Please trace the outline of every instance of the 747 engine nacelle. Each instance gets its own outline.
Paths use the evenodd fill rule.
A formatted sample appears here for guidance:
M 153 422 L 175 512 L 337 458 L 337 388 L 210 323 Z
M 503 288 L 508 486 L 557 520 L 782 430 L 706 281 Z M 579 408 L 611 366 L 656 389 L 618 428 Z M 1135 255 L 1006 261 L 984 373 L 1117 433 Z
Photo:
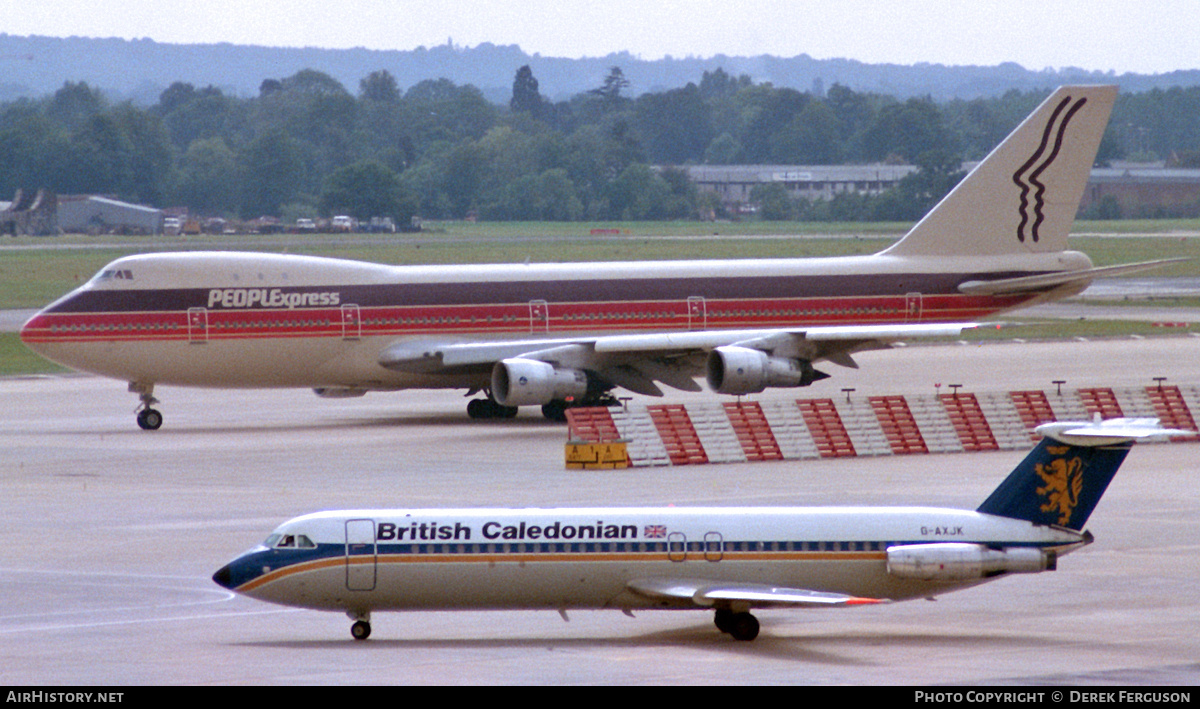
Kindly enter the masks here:
M 552 401 L 585 396 L 588 391 L 588 379 L 585 372 L 575 369 L 558 369 L 546 362 L 520 358 L 512 358 L 497 362 L 493 368 L 491 380 L 493 399 L 505 406 L 542 405 Z
M 757 349 L 735 346 L 724 346 L 713 349 L 708 355 L 706 380 L 712 390 L 720 394 L 741 395 L 761 392 L 768 387 L 796 387 L 809 385 L 815 381 L 829 377 L 825 373 L 815 370 L 809 360 L 775 357 Z
M 956 581 L 988 578 L 1007 573 L 1033 573 L 1055 569 L 1057 555 L 1039 548 L 1019 547 L 991 548 L 985 545 L 968 543 L 935 543 L 928 544 L 892 546 L 887 549 L 887 572 L 894 576 L 907 579 Z

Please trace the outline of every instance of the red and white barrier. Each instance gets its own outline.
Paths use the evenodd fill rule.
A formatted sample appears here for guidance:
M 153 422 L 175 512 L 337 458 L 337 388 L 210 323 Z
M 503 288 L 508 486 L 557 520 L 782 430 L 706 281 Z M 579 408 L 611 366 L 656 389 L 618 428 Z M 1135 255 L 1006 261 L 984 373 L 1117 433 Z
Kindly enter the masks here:
M 700 401 L 684 404 L 633 405 L 626 407 L 567 409 L 571 440 L 594 442 L 624 441 L 633 466 L 694 464 L 1024 449 L 1034 444 L 1033 428 L 1049 420 L 1089 420 L 1098 412 L 1103 418 L 1130 417 L 1156 417 L 1165 427 L 1198 430 L 1193 411 L 1200 411 L 1200 385 L 1112 389 L 1099 387 L 1064 390 L 1036 390 L 908 396 L 885 396 L 756 401 Z M 1172 439 L 1179 442 L 1200 440 L 1200 434 Z

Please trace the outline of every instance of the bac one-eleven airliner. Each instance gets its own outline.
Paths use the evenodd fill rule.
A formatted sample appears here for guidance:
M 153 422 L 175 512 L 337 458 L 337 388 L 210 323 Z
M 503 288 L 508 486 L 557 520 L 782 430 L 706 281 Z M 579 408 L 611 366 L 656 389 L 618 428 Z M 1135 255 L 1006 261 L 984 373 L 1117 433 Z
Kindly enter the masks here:
M 743 395 L 774 387 L 801 387 L 828 376 L 812 366 L 822 360 L 853 368 L 852 354 L 903 339 L 957 335 L 988 315 L 1079 293 L 1097 276 L 1141 270 L 1159 262 L 1095 268 L 1086 255 L 1067 249 L 1067 238 L 1115 98 L 1116 87 L 1088 86 L 1059 88 L 902 239 L 881 253 L 865 256 L 803 259 L 398 267 L 326 258 L 254 253 L 191 252 L 136 255 L 114 260 L 88 282 L 37 313 L 22 327 L 21 338 L 33 351 L 67 366 L 125 381 L 141 401 L 136 421 L 147 430 L 162 425 L 153 392 L 157 384 L 228 388 L 306 387 L 330 398 L 412 388 L 459 388 L 487 394 L 467 405 L 472 418 L 512 417 L 519 406 L 541 405 L 547 418 L 560 418 L 567 405 L 604 403 L 616 387 L 647 395 L 663 395 L 659 385 L 697 392 L 701 375 L 718 394 Z
M 756 638 L 760 624 L 749 611 L 756 608 L 853 606 L 928 597 L 977 585 L 1013 573 L 1032 573 L 1055 569 L 1059 557 L 1093 541 L 1084 525 L 1136 438 L 1195 433 L 1162 429 L 1154 419 L 1115 419 L 1085 423 L 1048 423 L 1035 429 L 1045 438 L 975 511 L 918 507 L 771 507 L 523 509 L 369 509 L 320 512 L 285 521 L 261 544 L 222 567 L 212 577 L 217 584 L 247 596 L 284 605 L 345 612 L 352 620 L 352 637 L 368 638 L 372 611 L 479 609 L 623 609 L 713 609 L 717 627 L 740 641 Z

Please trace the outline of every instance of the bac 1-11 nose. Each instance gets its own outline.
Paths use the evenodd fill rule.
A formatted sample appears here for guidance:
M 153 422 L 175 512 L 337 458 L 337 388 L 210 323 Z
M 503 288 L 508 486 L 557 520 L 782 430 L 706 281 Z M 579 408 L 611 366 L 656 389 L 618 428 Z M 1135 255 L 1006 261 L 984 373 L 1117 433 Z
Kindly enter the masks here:
M 225 565 L 212 575 L 212 580 L 221 587 L 232 590 L 233 586 L 231 566 L 229 565 Z

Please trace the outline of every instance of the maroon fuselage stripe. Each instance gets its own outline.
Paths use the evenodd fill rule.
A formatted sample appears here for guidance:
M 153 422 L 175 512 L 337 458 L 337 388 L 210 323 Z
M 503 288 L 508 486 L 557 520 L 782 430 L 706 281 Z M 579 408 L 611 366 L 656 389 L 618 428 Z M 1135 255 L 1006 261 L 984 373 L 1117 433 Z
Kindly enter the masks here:
M 721 276 L 678 278 L 604 278 L 569 280 L 473 281 L 355 285 L 279 286 L 246 286 L 288 294 L 338 292 L 342 303 L 354 303 L 361 307 L 423 307 L 446 308 L 454 306 L 485 307 L 489 304 L 516 304 L 537 301 L 615 306 L 622 303 L 686 301 L 689 297 L 702 297 L 709 301 L 839 299 L 898 296 L 916 292 L 926 296 L 959 295 L 958 284 L 973 280 L 991 280 L 1039 274 L 1026 272 L 997 273 L 877 274 L 758 276 Z M 45 312 L 103 313 L 158 311 L 183 311 L 196 307 L 209 307 L 210 292 L 224 288 L 168 288 L 160 289 L 100 289 L 80 291 L 50 306 Z
M 375 305 L 354 300 L 360 287 L 322 287 L 322 291 L 341 290 L 340 305 L 310 308 L 207 308 L 207 289 L 200 298 L 155 297 L 156 291 L 91 291 L 78 294 L 88 307 L 77 308 L 72 297 L 33 318 L 21 332 L 25 342 L 152 341 L 164 340 L 305 337 L 357 337 L 449 334 L 520 334 L 788 327 L 885 324 L 903 322 L 953 322 L 977 319 L 1000 310 L 1014 307 L 1031 297 L 923 293 L 918 301 L 904 295 L 788 298 L 772 297 L 733 299 L 674 300 L 630 299 L 640 293 L 609 301 L 557 302 L 548 298 L 506 303 L 464 303 Z M 177 307 L 154 309 L 167 301 L 177 301 Z M 132 296 L 136 296 L 139 308 L 128 308 Z M 291 289 L 295 292 L 311 292 L 317 289 Z

